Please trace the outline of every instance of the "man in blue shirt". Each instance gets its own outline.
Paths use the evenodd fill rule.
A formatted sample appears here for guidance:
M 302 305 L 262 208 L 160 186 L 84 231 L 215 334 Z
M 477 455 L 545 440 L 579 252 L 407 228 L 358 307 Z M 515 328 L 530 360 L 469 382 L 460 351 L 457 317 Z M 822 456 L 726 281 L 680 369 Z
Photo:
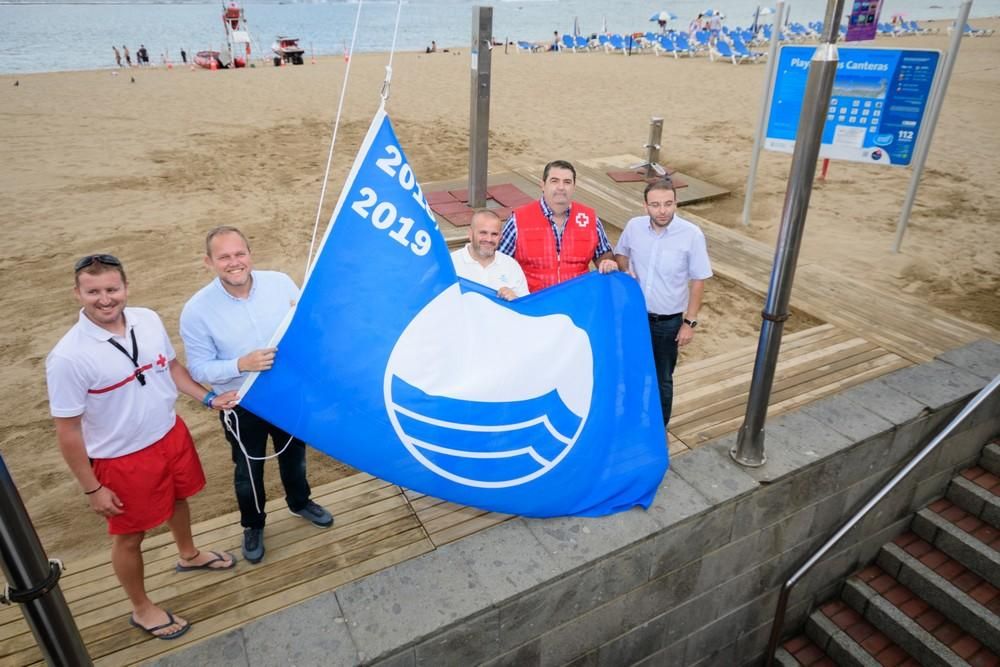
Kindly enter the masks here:
M 659 387 L 664 428 L 668 425 L 671 415 L 673 388 L 672 375 L 678 359 L 678 348 L 688 344 L 693 339 L 706 281 L 712 274 L 704 235 L 697 226 L 676 214 L 676 190 L 668 178 L 648 185 L 643 193 L 647 215 L 632 218 L 627 224 L 615 248 L 615 256 L 621 270 L 631 272 L 638 282 L 645 297 L 652 342 L 652 349 Z
M 253 270 L 250 249 L 246 238 L 236 227 L 220 226 L 207 234 L 205 265 L 217 274 L 217 278 L 197 292 L 186 304 L 180 317 L 180 331 L 185 347 L 191 376 L 210 385 L 218 392 L 239 388 L 249 372 L 265 372 L 272 367 L 277 349 L 269 346 L 270 340 L 299 297 L 299 290 L 289 276 L 279 272 Z M 310 499 L 311 490 L 306 479 L 305 443 L 237 405 L 234 411 L 238 421 L 238 440 L 222 419 L 225 436 L 231 445 L 235 468 L 234 483 L 244 531 L 243 555 L 251 563 L 258 563 L 264 556 L 265 494 L 263 479 L 263 464 L 269 434 L 278 453 L 279 470 L 290 512 L 324 528 L 334 524 L 331 514 Z

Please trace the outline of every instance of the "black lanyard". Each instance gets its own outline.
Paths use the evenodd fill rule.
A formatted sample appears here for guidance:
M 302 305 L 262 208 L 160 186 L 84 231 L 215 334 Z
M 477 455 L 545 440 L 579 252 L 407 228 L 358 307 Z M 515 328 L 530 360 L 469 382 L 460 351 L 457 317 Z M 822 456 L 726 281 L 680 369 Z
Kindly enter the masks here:
M 130 329 L 132 346 L 132 350 L 131 354 L 117 342 L 112 338 L 107 341 L 124 354 L 133 364 L 135 368 L 134 376 L 141 386 L 145 386 L 146 382 L 145 376 L 141 371 L 137 362 L 138 356 L 138 348 L 134 328 Z

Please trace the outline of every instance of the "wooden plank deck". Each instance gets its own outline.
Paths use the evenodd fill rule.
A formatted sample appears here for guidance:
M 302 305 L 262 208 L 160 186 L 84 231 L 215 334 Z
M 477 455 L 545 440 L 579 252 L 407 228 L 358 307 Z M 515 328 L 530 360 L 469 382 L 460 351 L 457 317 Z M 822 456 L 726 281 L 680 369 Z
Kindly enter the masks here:
M 113 574 L 105 551 L 68 566 L 60 584 L 95 662 L 100 665 L 135 664 L 239 626 L 508 519 L 506 515 L 461 506 L 407 490 L 360 473 L 314 489 L 316 499 L 336 512 L 336 526 L 322 531 L 284 512 L 281 498 L 268 503 L 267 558 L 257 567 L 241 562 L 233 571 L 177 573 L 169 533 L 150 537 L 145 543 L 147 585 L 153 599 L 195 623 L 190 633 L 171 643 L 151 639 L 127 625 L 128 603 Z M 824 324 L 784 337 L 769 408 L 772 416 L 979 338 L 999 338 L 995 330 L 963 321 L 905 296 L 880 291 L 817 265 L 799 265 L 791 304 Z M 678 366 L 669 449 L 675 455 L 737 429 L 742 421 L 756 344 L 721 355 Z M 605 173 L 640 161 L 635 155 L 575 161 L 578 171 L 577 199 L 597 210 L 613 238 L 628 219 L 639 212 L 643 183 L 616 183 Z M 684 215 L 699 224 L 706 235 L 715 272 L 763 296 L 767 289 L 774 249 L 685 210 Z M 0 608 L 0 665 L 38 664 L 42 657 L 17 607 Z M 195 525 L 199 547 L 239 553 L 242 530 L 235 512 Z M 538 196 L 541 165 L 528 165 L 491 175 L 489 184 L 513 183 L 531 196 Z M 725 191 L 686 175 L 685 196 L 705 197 Z M 442 220 L 439 226 L 451 245 L 464 243 L 467 231 Z M 465 188 L 464 179 L 425 184 L 425 191 Z

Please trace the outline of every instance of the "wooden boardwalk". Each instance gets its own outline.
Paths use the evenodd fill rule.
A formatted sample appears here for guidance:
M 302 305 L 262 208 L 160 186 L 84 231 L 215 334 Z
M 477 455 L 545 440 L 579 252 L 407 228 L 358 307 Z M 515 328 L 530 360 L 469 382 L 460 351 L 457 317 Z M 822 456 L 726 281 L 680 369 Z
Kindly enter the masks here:
M 145 541 L 147 583 L 153 599 L 196 624 L 186 636 L 171 642 L 152 640 L 127 624 L 128 604 L 111 570 L 106 551 L 69 566 L 60 584 L 95 662 L 100 665 L 135 664 L 239 626 L 507 519 L 505 515 L 459 506 L 401 489 L 365 474 L 357 474 L 315 489 L 316 500 L 336 512 L 336 526 L 322 531 L 285 512 L 281 498 L 268 503 L 267 556 L 257 567 L 241 561 L 233 571 L 177 573 L 168 533 Z M 979 338 L 998 339 L 997 331 L 962 320 L 908 298 L 869 287 L 812 263 L 798 266 L 791 305 L 823 322 L 818 326 L 784 337 L 768 414 L 774 416 L 904 366 L 929 360 L 939 353 Z M 674 455 L 736 430 L 742 421 L 756 345 L 680 366 L 676 375 L 674 414 L 671 423 L 671 450 Z M 763 296 L 766 292 L 774 249 L 691 213 L 683 213 L 705 231 L 715 272 Z M 639 211 L 643 183 L 616 183 L 605 174 L 641 160 L 627 155 L 578 162 L 577 199 L 597 210 L 612 234 Z M 0 665 L 26 665 L 41 661 L 40 653 L 17 607 L 0 607 Z M 194 526 L 199 546 L 238 553 L 242 533 L 236 512 Z M 490 176 L 490 184 L 511 183 L 537 197 L 541 165 L 528 165 Z M 694 201 L 723 191 L 684 174 L 686 197 Z M 452 246 L 464 242 L 466 230 L 441 221 L 441 229 Z M 426 184 L 426 191 L 464 188 L 464 180 Z

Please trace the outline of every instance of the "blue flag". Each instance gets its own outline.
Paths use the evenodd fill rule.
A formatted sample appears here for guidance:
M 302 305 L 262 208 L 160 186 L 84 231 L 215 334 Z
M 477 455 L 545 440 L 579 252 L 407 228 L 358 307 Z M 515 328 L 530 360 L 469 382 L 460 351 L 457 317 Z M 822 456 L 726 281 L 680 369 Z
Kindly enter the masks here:
M 601 515 L 650 504 L 668 463 L 644 300 L 635 280 L 624 274 L 589 274 L 510 303 L 497 299 L 493 290 L 457 278 L 447 246 L 385 113 L 379 109 L 356 158 L 296 308 L 275 337 L 278 352 L 274 368 L 247 380 L 241 405 L 329 455 L 380 478 L 432 496 L 493 511 L 530 516 Z

